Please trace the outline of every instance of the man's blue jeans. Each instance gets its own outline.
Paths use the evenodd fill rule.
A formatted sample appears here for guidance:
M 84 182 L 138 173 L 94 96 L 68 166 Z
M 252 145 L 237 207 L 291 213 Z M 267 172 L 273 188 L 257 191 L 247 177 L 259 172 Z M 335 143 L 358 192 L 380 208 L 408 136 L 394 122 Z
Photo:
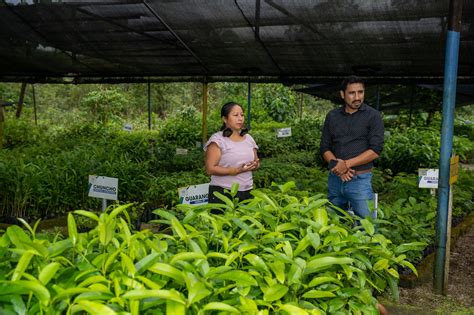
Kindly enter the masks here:
M 375 219 L 376 213 L 369 208 L 369 200 L 373 200 L 374 196 L 371 183 L 372 176 L 371 172 L 355 175 L 349 182 L 344 182 L 336 175 L 329 171 L 328 182 L 328 198 L 331 203 L 344 210 L 351 210 L 358 216 L 362 218 L 369 216 Z

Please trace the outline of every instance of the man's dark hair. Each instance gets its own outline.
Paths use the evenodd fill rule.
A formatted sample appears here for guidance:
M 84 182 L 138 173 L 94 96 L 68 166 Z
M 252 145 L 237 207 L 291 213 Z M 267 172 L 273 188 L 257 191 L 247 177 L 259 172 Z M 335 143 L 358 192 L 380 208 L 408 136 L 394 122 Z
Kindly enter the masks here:
M 343 80 L 341 84 L 340 90 L 344 92 L 349 84 L 360 83 L 365 87 L 365 83 L 363 79 L 359 77 L 354 75 L 350 75 Z

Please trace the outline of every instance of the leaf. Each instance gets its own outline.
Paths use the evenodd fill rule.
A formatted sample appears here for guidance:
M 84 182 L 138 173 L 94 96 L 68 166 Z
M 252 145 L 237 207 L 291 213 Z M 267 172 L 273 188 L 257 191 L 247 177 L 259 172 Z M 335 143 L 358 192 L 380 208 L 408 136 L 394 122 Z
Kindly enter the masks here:
M 53 258 L 59 256 L 72 247 L 72 242 L 69 238 L 64 240 L 58 241 L 53 243 L 49 246 L 47 250 L 49 255 L 48 256 L 49 258 Z
M 258 314 L 258 307 L 256 303 L 253 300 L 241 295 L 239 298 L 240 300 L 241 307 L 245 312 L 245 314 Z
M 281 284 L 275 284 L 264 290 L 264 301 L 270 302 L 274 301 L 279 300 L 284 296 L 285 296 L 288 291 L 288 287 Z
M 267 195 L 261 191 L 257 190 L 252 190 L 251 193 L 254 196 L 264 201 L 269 205 L 270 205 L 273 210 L 275 210 L 278 208 L 275 202 Z
M 309 235 L 306 235 L 299 241 L 297 246 L 295 250 L 294 251 L 294 256 L 297 256 L 307 248 L 310 244 L 310 239 Z
M 135 264 L 136 273 L 139 274 L 140 274 L 145 271 L 150 267 L 156 262 L 160 259 L 160 254 L 154 252 L 146 256 L 136 263 Z
M 361 222 L 360 223 L 367 233 L 372 236 L 375 232 L 375 228 L 373 224 L 367 219 L 363 219 L 359 221 Z
M 31 260 L 34 255 L 34 253 L 33 252 L 28 250 L 29 251 L 25 251 L 19 260 L 17 265 L 13 273 L 11 281 L 19 280 L 21 279 L 25 271 L 28 267 Z
M 130 204 L 127 204 L 119 206 L 112 211 L 109 215 L 106 221 L 106 223 L 110 222 L 111 221 L 119 214 L 124 211 L 129 207 L 133 204 L 132 203 L 128 203 Z
M 234 205 L 232 201 L 225 195 L 217 191 L 214 191 L 213 193 L 218 199 L 222 200 L 229 209 L 233 209 L 234 207 Z
M 181 223 L 175 218 L 172 218 L 171 223 L 172 227 L 175 232 L 180 238 L 182 240 L 187 240 L 188 238 L 188 236 L 185 229 Z
M 180 294 L 180 293 L 174 290 L 154 290 L 139 289 L 135 290 L 132 290 L 125 293 L 122 297 L 126 299 L 140 299 L 138 300 L 155 297 L 168 300 L 172 300 L 179 303 L 184 304 L 187 302 L 184 299 Z
M 31 292 L 37 297 L 41 304 L 46 306 L 49 305 L 50 299 L 50 293 L 47 289 L 46 287 L 45 287 L 37 281 L 33 281 L 17 280 L 18 281 L 14 281 L 10 282 L 11 285 L 20 287 L 21 288 L 26 290 L 27 292 Z
M 185 315 L 186 313 L 186 308 L 185 304 L 172 300 L 168 299 L 166 302 L 166 314 L 181 315 Z
M 333 293 L 328 291 L 318 290 L 310 290 L 303 294 L 303 297 L 306 298 L 311 298 L 315 299 L 331 297 L 335 297 L 337 296 Z
M 178 282 L 178 283 L 182 284 L 185 282 L 184 279 L 183 272 L 178 269 L 168 264 L 162 263 L 156 263 L 148 269 L 149 271 L 166 276 L 172 278 Z
M 279 309 L 280 310 L 284 311 L 291 315 L 308 315 L 309 313 L 303 309 L 297 306 L 290 304 L 283 304 L 285 305 L 281 305 Z M 321 314 L 319 313 L 313 313 L 316 314 Z M 316 309 L 315 311 L 317 311 Z
M 418 276 L 418 273 L 414 265 L 408 261 L 401 261 L 400 264 L 411 269 L 412 270 L 414 274 Z
M 121 256 L 122 270 L 126 271 L 128 275 L 133 277 L 135 275 L 136 271 L 135 266 L 131 258 L 123 252 L 121 252 L 120 255 Z
M 220 311 L 227 312 L 236 313 L 240 313 L 240 311 L 234 307 L 229 305 L 225 303 L 219 302 L 212 302 L 207 304 L 201 309 L 205 311 L 210 310 Z
M 324 283 L 331 282 L 338 284 L 340 286 L 342 286 L 342 283 L 337 279 L 333 277 L 327 276 L 320 276 L 322 277 L 317 277 L 312 279 L 308 285 L 308 287 L 312 287 L 317 286 Z
M 188 302 L 190 305 L 194 303 L 196 303 L 210 295 L 212 292 L 206 288 L 205 284 L 202 282 L 197 281 L 192 285 L 191 286 L 188 291 Z
M 313 212 L 313 220 L 322 227 L 324 227 L 328 225 L 328 217 L 326 209 L 322 207 L 318 208 L 316 208 Z
M 73 213 L 87 217 L 98 222 L 99 221 L 99 217 L 95 214 L 93 212 L 82 210 L 75 210 L 77 211 L 73 211 Z
M 25 249 L 25 245 L 23 244 L 28 244 L 32 242 L 31 240 L 25 232 L 25 231 L 18 226 L 14 225 L 8 227 L 6 233 L 12 244 L 13 243 L 17 248 L 21 249 Z
M 381 259 L 380 259 L 373 265 L 373 269 L 374 271 L 378 271 L 388 269 L 389 264 L 389 260 L 384 258 Z
M 270 268 L 273 272 L 274 273 L 276 278 L 279 282 L 283 284 L 285 280 L 285 265 L 283 262 L 279 261 L 275 261 L 273 262 L 268 264 Z
M 117 314 L 117 313 L 107 306 L 100 303 L 90 301 L 82 300 L 75 304 L 81 309 L 93 315 L 113 315 Z M 77 307 L 75 310 L 77 311 Z
M 176 254 L 171 258 L 170 263 L 173 264 L 174 264 L 179 261 L 183 261 L 201 259 L 205 259 L 207 258 L 206 255 L 202 254 L 203 253 L 189 252 L 182 252 L 177 254 Z
M 76 222 L 72 213 L 68 213 L 67 223 L 68 225 L 68 234 L 73 246 L 75 246 L 77 241 L 78 235 L 77 227 Z
M 238 218 L 232 218 L 232 222 L 240 228 L 246 232 L 254 239 L 256 239 L 256 234 L 254 230 L 249 226 L 245 223 L 243 222 Z
M 47 285 L 49 282 L 55 275 L 61 266 L 62 265 L 56 262 L 52 262 L 43 268 L 40 273 L 38 277 L 39 281 L 44 285 Z
M 234 281 L 237 285 L 244 286 L 256 286 L 258 285 L 255 279 L 248 273 L 244 271 L 238 270 L 234 270 L 226 272 L 214 276 L 214 278 L 223 280 L 227 280 Z
M 353 262 L 353 259 L 348 257 L 335 257 L 327 256 L 325 257 L 317 258 L 310 261 L 307 265 L 304 271 L 305 275 L 323 270 L 332 267 L 333 265 L 350 264 Z

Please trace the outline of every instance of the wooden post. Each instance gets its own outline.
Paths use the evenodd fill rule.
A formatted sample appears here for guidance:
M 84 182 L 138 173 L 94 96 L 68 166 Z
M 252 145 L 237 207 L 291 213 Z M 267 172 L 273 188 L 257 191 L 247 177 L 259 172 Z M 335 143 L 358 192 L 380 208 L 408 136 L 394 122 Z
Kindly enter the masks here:
M 26 82 L 23 82 L 21 86 L 21 89 L 18 104 L 16 114 L 16 118 L 19 118 L 21 114 L 23 106 L 25 93 L 26 91 Z
M 32 89 L 33 104 L 34 108 L 34 114 L 35 126 L 37 126 L 37 109 L 36 102 L 35 89 L 34 84 L 31 85 Z

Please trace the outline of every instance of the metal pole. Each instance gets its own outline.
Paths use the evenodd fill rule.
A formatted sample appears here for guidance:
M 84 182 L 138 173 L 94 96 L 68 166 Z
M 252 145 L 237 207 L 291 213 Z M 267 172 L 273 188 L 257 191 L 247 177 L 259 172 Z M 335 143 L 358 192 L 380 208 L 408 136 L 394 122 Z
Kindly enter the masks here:
M 459 48 L 461 23 L 463 0 L 450 0 L 450 12 L 446 46 L 444 77 L 443 112 L 441 136 L 441 144 L 439 168 L 438 195 L 438 212 L 436 228 L 436 247 L 437 245 L 434 273 L 434 291 L 438 294 L 444 294 L 443 289 L 445 286 L 445 271 L 446 260 L 449 259 L 449 254 L 446 250 L 447 236 L 449 194 L 450 187 L 449 183 L 450 175 L 450 159 L 452 151 L 454 115 L 457 71 Z
M 151 85 L 149 80 L 148 82 L 148 129 L 151 130 L 151 124 L 152 120 L 151 119 Z
M 207 121 L 208 101 L 208 84 L 207 82 L 203 82 L 203 93 L 202 98 L 203 96 L 202 113 L 202 142 L 201 146 L 205 144 L 207 140 L 207 131 L 208 133 L 207 126 Z
M 250 131 L 251 125 L 251 93 L 252 95 L 251 84 L 249 80 L 248 85 L 248 100 L 247 117 L 248 115 L 247 122 L 247 127 Z
M 34 111 L 34 115 L 35 125 L 37 125 L 37 108 L 36 103 L 35 88 L 33 83 L 32 86 L 32 91 L 33 101 Z
M 107 200 L 104 198 L 102 198 L 102 210 L 104 213 L 107 207 Z

